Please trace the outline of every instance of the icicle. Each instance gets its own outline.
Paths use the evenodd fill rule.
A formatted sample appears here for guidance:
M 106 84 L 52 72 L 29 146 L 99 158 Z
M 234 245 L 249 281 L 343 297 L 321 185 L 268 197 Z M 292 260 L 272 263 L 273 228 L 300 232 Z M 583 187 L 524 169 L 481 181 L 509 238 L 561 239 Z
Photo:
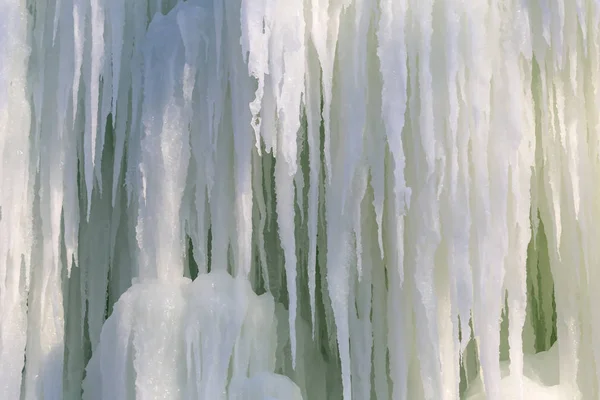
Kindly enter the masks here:
M 312 332 L 314 338 L 315 332 L 316 304 L 315 294 L 316 288 L 317 224 L 318 216 L 319 188 L 318 190 L 321 163 L 320 156 L 320 120 L 319 113 L 321 104 L 318 75 L 319 71 L 315 51 L 312 42 L 308 41 L 306 48 L 307 54 L 305 58 L 307 63 L 306 67 L 305 90 L 306 95 L 305 102 L 305 107 L 307 119 L 307 138 L 309 157 L 309 177 L 308 210 L 307 222 L 308 230 L 308 284 L 310 304 Z
M 112 207 L 115 207 L 122 180 L 123 157 L 125 150 L 125 145 L 128 128 L 133 125 L 129 120 L 132 116 L 128 107 L 131 98 L 129 93 L 132 82 L 131 69 L 132 56 L 134 48 L 133 37 L 133 13 L 134 3 L 128 2 L 124 8 L 115 3 L 110 3 L 111 20 L 116 22 L 112 25 L 112 58 L 114 59 L 112 76 L 113 80 L 112 109 L 113 127 L 115 138 L 114 160 L 112 182 Z
M 72 121 L 74 125 L 77 114 L 79 102 L 78 102 L 81 77 L 84 59 L 84 46 L 86 26 L 86 21 L 88 10 L 88 2 L 85 0 L 73 0 L 73 23 L 74 45 L 74 60 L 75 62 L 73 80 L 73 89 L 72 93 L 73 111 Z
M 261 118 L 259 115 L 265 90 L 265 76 L 269 71 L 268 57 L 269 55 L 269 42 L 272 29 L 273 19 L 272 13 L 275 7 L 271 0 L 261 0 L 257 1 L 242 0 L 241 9 L 241 39 L 242 53 L 244 60 L 248 65 L 248 74 L 257 79 L 257 87 L 254 100 L 249 105 L 252 117 L 250 122 L 255 134 L 256 146 L 257 150 L 261 153 L 260 135 L 261 125 Z
M 64 189 L 63 217 L 64 229 L 64 240 L 66 249 L 67 275 L 70 276 L 73 261 L 77 262 L 78 255 L 79 209 L 78 189 L 76 184 L 77 178 L 77 155 L 78 131 L 68 119 L 69 114 L 74 112 L 74 106 L 70 101 L 73 82 L 71 78 L 74 74 L 73 65 L 74 61 L 73 56 L 73 30 L 68 28 L 73 24 L 72 5 L 65 1 L 62 5 L 62 26 L 59 33 L 60 49 L 58 86 L 56 102 L 58 109 L 58 118 L 57 131 L 64 147 L 63 163 Z
M 0 396 L 6 398 L 19 398 L 21 390 L 23 368 L 25 364 L 24 353 L 27 340 L 27 298 L 31 273 L 31 251 L 33 244 L 32 208 L 34 201 L 34 188 L 35 174 L 31 167 L 33 155 L 28 135 L 31 129 L 32 117 L 30 105 L 27 100 L 30 94 L 27 89 L 27 65 L 30 52 L 27 43 L 27 28 L 30 21 L 24 1 L 5 1 L 1 3 L 3 11 L 0 26 L 0 62 L 1 67 L 0 74 L 0 152 L 2 159 L 0 166 L 0 316 L 0 373 Z
M 85 79 L 88 92 L 87 93 L 89 101 L 86 101 L 86 130 L 84 136 L 84 143 L 85 161 L 84 166 L 85 180 L 87 192 L 87 218 L 89 218 L 91 207 L 91 202 L 92 192 L 94 185 L 94 170 L 98 175 L 100 168 L 100 160 L 96 159 L 97 145 L 101 146 L 99 152 L 101 155 L 103 142 L 98 143 L 96 139 L 99 129 L 103 130 L 104 120 L 98 120 L 100 92 L 100 83 L 103 72 L 104 54 L 104 11 L 103 4 L 98 0 L 90 0 L 90 12 L 91 38 L 89 74 Z M 101 180 L 100 175 L 96 179 Z
M 333 75 L 334 63 L 338 37 L 341 6 L 338 1 L 330 2 L 330 0 L 312 0 L 312 16 L 311 37 L 317 53 L 321 67 L 322 75 L 323 105 L 322 115 L 324 128 L 324 155 L 326 175 L 327 183 L 331 183 L 332 166 L 331 153 L 331 116 Z
M 251 263 L 252 223 L 252 202 L 253 198 L 252 187 L 252 148 L 248 125 L 253 117 L 248 106 L 252 98 L 252 83 L 247 74 L 239 44 L 240 43 L 238 25 L 240 20 L 239 5 L 228 2 L 226 6 L 228 31 L 226 36 L 229 43 L 229 73 L 228 78 L 230 82 L 229 88 L 231 97 L 234 159 L 234 170 L 233 174 L 234 184 L 235 212 L 235 232 L 232 236 L 236 257 L 234 266 L 236 273 L 245 276 L 249 276 Z
M 406 0 L 395 1 L 387 0 L 381 0 L 381 15 L 377 34 L 379 45 L 377 53 L 380 63 L 380 68 L 382 79 L 382 116 L 385 123 L 385 130 L 388 147 L 393 159 L 394 197 L 396 213 L 396 220 L 400 219 L 410 198 L 410 189 L 406 187 L 404 175 L 405 159 L 402 141 L 407 98 L 407 58 L 405 40 L 405 26 L 407 7 Z M 400 284 L 402 284 L 404 274 L 400 269 Z M 395 76 L 398 68 L 399 77 Z M 400 225 L 398 220 L 395 225 Z
M 126 41 L 125 35 L 126 5 L 118 2 L 109 2 L 108 7 L 109 20 L 111 29 L 110 35 L 111 37 L 111 48 L 112 82 L 111 112 L 113 116 L 113 130 L 115 127 L 116 116 L 117 110 L 117 102 L 120 97 L 119 92 L 119 84 L 121 77 L 122 54 L 127 55 L 129 54 L 123 51 Z M 107 97 L 107 93 L 103 95 Z

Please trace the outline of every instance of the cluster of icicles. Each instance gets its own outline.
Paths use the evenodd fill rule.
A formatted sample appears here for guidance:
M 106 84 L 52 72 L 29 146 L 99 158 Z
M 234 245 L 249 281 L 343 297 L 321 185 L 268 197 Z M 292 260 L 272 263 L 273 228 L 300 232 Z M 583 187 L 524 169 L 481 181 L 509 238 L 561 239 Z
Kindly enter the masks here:
M 600 2 L 589 0 L 0 0 L 0 398 L 8 400 L 141 399 L 417 400 L 476 399 L 592 399 L 600 397 L 600 141 Z

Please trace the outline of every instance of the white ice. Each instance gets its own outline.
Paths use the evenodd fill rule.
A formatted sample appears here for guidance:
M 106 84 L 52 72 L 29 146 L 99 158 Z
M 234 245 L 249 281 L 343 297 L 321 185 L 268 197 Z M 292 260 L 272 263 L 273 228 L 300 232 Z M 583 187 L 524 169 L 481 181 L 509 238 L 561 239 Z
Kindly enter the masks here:
M 600 207 L 600 1 L 589 0 L 0 0 L 0 399 L 374 399 L 414 400 L 564 398 L 594 399 L 600 397 Z

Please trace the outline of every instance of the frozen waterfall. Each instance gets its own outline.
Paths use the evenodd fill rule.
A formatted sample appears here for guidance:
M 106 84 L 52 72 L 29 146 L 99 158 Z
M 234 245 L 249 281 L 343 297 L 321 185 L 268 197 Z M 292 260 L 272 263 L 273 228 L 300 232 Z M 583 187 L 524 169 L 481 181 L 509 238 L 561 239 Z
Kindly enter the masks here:
M 600 399 L 600 0 L 0 0 L 0 399 L 7 400 L 305 400 Z

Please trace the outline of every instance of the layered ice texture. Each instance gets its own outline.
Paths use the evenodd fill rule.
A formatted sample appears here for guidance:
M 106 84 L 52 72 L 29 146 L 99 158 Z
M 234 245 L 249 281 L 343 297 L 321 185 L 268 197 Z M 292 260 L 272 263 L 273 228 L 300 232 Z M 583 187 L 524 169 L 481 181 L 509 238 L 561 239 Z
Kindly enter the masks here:
M 428 399 L 596 399 L 600 394 L 600 1 L 587 0 L 0 0 L 0 399 L 45 400 L 197 399 L 216 400 Z

